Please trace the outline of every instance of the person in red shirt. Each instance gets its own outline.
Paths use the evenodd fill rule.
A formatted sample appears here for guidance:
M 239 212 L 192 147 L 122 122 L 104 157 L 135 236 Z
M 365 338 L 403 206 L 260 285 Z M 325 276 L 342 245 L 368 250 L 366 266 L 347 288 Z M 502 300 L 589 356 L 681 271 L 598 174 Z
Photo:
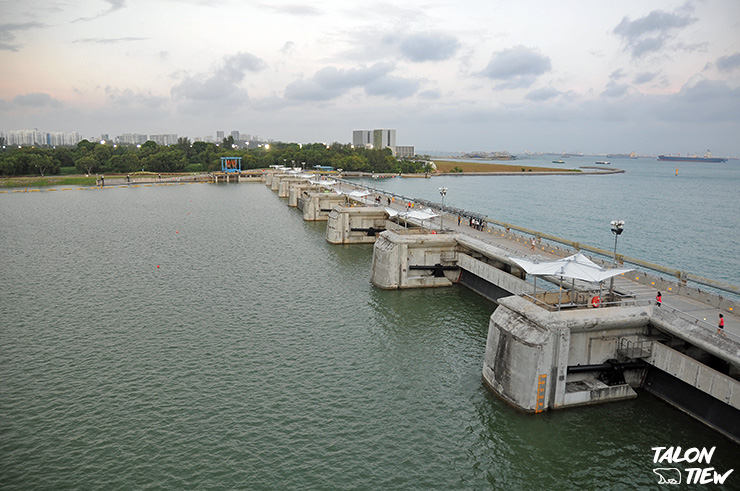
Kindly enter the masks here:
M 660 307 L 662 303 L 662 296 L 660 291 L 659 290 L 656 296 L 656 305 Z
M 724 335 L 724 321 L 723 314 L 720 313 L 719 315 L 719 319 L 717 333 Z

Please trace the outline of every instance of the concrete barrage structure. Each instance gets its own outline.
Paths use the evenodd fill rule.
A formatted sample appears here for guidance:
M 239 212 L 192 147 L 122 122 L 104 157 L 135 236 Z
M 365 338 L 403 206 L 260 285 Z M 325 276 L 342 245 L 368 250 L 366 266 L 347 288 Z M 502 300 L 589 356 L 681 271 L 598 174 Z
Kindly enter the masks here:
M 463 233 L 449 233 L 438 226 L 414 222 L 379 206 L 368 206 L 369 198 L 354 198 L 345 193 L 315 190 L 306 180 L 285 180 L 289 196 L 295 196 L 305 220 L 327 220 L 326 240 L 331 243 L 344 244 L 374 242 L 371 281 L 377 287 L 387 289 L 450 287 L 457 284 L 466 286 L 498 304 L 490 318 L 482 374 L 484 383 L 510 405 L 524 412 L 539 412 L 637 397 L 636 389 L 643 389 L 672 404 L 736 442 L 740 440 L 740 343 L 696 324 L 677 311 L 631 295 L 622 296 L 609 306 L 590 302 L 595 292 L 565 285 L 568 291 L 559 293 L 542 291 L 535 295 L 524 271 L 510 258 L 511 252 Z M 273 186 L 286 177 L 274 175 Z

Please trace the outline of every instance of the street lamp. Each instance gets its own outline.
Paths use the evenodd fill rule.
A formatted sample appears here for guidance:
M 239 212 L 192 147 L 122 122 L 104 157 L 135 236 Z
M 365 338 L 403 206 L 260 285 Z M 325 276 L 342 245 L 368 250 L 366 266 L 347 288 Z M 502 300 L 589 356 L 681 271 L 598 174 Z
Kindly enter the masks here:
M 614 264 L 616 268 L 618 266 L 617 259 L 617 243 L 619 235 L 623 232 L 625 222 L 622 220 L 615 220 L 611 222 L 611 230 L 615 237 L 614 252 Z M 612 276 L 610 280 L 610 300 L 613 301 L 613 297 L 614 277 Z
M 446 187 L 442 187 L 438 189 L 442 198 L 442 209 L 440 217 L 440 224 L 441 222 L 440 230 L 444 229 L 443 222 L 444 213 L 445 205 L 445 198 L 447 193 L 447 189 Z

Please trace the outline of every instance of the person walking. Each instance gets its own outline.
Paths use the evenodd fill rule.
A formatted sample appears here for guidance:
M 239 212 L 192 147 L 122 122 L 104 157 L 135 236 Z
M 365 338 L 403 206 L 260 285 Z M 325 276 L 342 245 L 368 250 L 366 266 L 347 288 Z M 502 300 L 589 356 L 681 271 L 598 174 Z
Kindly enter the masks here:
M 531 240 L 531 246 L 530 248 L 533 252 L 535 249 L 536 240 L 534 236 Z
M 717 333 L 722 335 L 725 336 L 724 329 L 724 321 L 723 314 L 720 313 L 719 316 Z
M 656 303 L 658 307 L 660 307 L 662 303 L 662 296 L 660 291 L 659 290 L 656 296 Z

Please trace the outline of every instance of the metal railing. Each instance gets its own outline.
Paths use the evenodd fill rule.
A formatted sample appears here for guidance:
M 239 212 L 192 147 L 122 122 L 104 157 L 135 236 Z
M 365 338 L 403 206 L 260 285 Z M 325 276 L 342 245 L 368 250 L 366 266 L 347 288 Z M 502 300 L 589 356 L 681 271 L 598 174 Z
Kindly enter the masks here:
M 681 318 L 693 324 L 713 332 L 717 332 L 718 327 L 705 319 L 701 319 L 688 313 L 674 307 L 670 307 L 663 302 L 660 308 L 669 310 Z M 736 334 L 728 332 L 725 328 L 722 333 L 736 341 L 740 342 L 740 336 Z M 653 300 L 651 303 L 655 303 Z

